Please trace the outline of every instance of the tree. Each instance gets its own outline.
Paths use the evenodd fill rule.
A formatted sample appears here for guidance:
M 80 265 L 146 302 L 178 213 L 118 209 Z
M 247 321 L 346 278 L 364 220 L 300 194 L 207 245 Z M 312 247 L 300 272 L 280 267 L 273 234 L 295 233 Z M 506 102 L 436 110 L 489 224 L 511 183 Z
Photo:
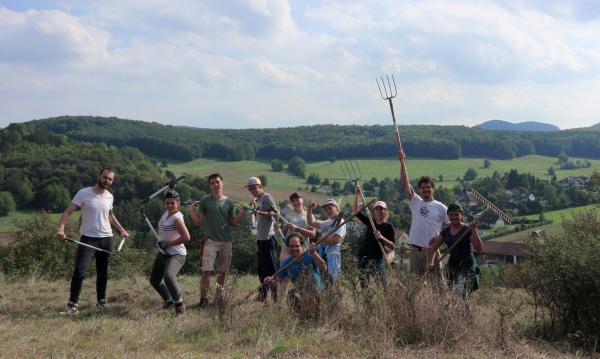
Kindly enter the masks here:
M 438 177 L 438 182 L 444 182 L 444 176 L 440 174 Z
M 294 156 L 290 160 L 288 164 L 288 172 L 293 175 L 303 178 L 305 177 L 305 162 L 302 158 L 298 156 Z
M 268 179 L 266 175 L 259 175 L 258 177 L 261 181 L 263 187 L 267 186 L 268 182 Z
M 271 168 L 273 172 L 282 172 L 284 167 L 282 162 L 278 159 L 273 159 L 271 162 Z
M 160 168 L 161 167 L 163 168 L 168 166 L 167 162 L 166 160 L 162 160 L 160 164 Z
M 311 173 L 308 177 L 306 183 L 307 181 L 307 184 L 315 185 L 319 185 L 321 182 L 319 174 Z
M 38 192 L 38 196 L 37 200 L 39 207 L 46 209 L 51 212 L 58 212 L 63 210 L 70 204 L 71 198 L 69 192 L 62 184 L 56 183 L 51 183 L 43 188 L 43 190 Z
M 465 180 L 470 181 L 475 180 L 473 179 L 477 178 L 478 174 L 475 169 L 471 168 L 469 168 L 465 173 L 464 178 Z
M 335 156 L 331 156 L 333 157 L 330 157 L 329 161 L 331 162 L 329 163 L 333 163 L 332 164 L 336 162 L 336 160 L 337 160 Z
M 490 168 L 492 164 L 490 160 L 489 159 L 485 159 L 484 161 L 483 168 L 488 169 L 486 168 Z
M 565 154 L 561 154 L 558 156 L 558 160 L 560 164 L 568 162 L 568 158 Z
M 0 216 L 5 216 L 16 209 L 16 204 L 13 197 L 10 192 L 0 192 Z
M 549 166 L 548 172 L 547 172 L 549 176 L 554 176 L 555 174 L 555 169 L 551 166 L 550 168 Z

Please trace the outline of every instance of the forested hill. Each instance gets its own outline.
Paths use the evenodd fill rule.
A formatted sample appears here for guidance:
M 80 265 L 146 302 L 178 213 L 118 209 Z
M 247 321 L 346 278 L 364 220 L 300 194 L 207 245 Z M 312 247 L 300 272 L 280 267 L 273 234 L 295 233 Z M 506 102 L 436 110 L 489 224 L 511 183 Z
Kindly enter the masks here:
M 396 153 L 392 126 L 323 125 L 265 129 L 206 129 L 174 126 L 114 118 L 82 116 L 65 116 L 32 121 L 31 124 L 58 134 L 64 134 L 74 140 L 105 143 L 121 146 L 125 145 L 137 148 L 148 155 L 183 160 L 189 160 L 200 157 L 211 157 L 224 160 L 239 160 L 259 158 L 279 159 L 286 160 L 295 155 L 311 161 L 339 158 L 356 158 L 390 156 Z M 590 158 L 600 158 L 600 132 L 579 130 L 560 131 L 547 133 L 533 132 L 496 131 L 460 126 L 414 126 L 400 126 L 403 146 L 410 156 L 436 158 L 483 157 L 493 159 L 505 159 L 532 154 L 556 156 L 562 153 L 571 156 Z

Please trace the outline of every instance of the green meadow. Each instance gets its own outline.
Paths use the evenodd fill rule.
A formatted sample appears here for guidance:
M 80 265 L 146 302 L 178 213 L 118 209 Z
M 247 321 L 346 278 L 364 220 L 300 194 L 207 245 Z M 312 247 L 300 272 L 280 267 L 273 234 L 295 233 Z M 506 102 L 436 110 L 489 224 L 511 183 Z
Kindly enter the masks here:
M 502 174 L 516 168 L 521 173 L 528 172 L 543 179 L 549 178 L 547 172 L 552 165 L 555 169 L 557 178 L 561 179 L 569 176 L 590 175 L 595 171 L 600 171 L 600 160 L 591 160 L 591 168 L 584 168 L 569 170 L 558 170 L 557 158 L 535 155 L 531 155 L 508 160 L 491 160 L 491 168 L 483 168 L 484 158 L 463 158 L 455 160 L 447 160 L 416 158 L 408 158 L 408 170 L 410 178 L 416 178 L 428 174 L 438 180 L 440 175 L 444 178 L 443 183 L 450 186 L 458 177 L 462 178 L 469 168 L 475 169 L 480 177 L 492 175 L 496 171 Z M 187 173 L 202 176 L 206 176 L 215 172 L 221 173 L 228 182 L 242 184 L 249 176 L 268 175 L 268 187 L 292 190 L 306 186 L 303 179 L 287 175 L 285 172 L 271 172 L 270 161 L 263 160 L 228 162 L 223 162 L 210 159 L 197 159 L 192 161 L 168 165 L 168 169 L 177 174 Z M 399 161 L 394 158 L 379 158 L 375 159 L 363 159 L 357 160 L 364 180 L 374 177 L 380 180 L 387 177 L 394 178 L 399 177 Z M 323 178 L 342 178 L 341 160 L 334 163 L 327 161 L 306 163 L 306 174 L 317 173 Z M 582 160 L 579 158 L 570 158 L 571 161 Z

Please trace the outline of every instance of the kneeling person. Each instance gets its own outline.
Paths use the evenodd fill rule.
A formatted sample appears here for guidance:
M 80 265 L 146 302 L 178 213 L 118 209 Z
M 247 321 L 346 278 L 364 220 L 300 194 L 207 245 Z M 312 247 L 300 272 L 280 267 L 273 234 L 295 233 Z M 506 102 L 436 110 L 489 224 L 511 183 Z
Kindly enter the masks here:
M 288 248 L 290 256 L 281 263 L 281 268 L 285 268 L 276 276 L 265 277 L 264 284 L 272 287 L 278 282 L 277 288 L 280 299 L 286 292 L 287 286 L 290 280 L 294 283 L 294 288 L 290 292 L 288 298 L 291 306 L 297 310 L 301 304 L 305 304 L 312 301 L 317 298 L 319 291 L 324 287 L 320 272 L 327 273 L 327 264 L 316 251 L 316 246 L 312 243 L 308 246 L 308 251 L 311 255 L 307 255 L 304 246 L 304 239 L 299 233 L 295 232 L 288 235 Z

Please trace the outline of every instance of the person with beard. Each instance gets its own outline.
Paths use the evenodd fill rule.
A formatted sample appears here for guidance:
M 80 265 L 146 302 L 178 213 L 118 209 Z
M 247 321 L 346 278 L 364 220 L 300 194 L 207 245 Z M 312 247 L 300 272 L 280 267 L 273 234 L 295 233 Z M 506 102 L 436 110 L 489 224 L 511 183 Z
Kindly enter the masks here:
M 430 240 L 438 236 L 444 224 L 449 223 L 446 206 L 440 202 L 434 199 L 435 184 L 433 179 L 428 176 L 421 177 L 418 182 L 418 186 L 421 196 L 417 195 L 409 182 L 406 164 L 406 156 L 402 148 L 398 154 L 401 167 L 400 174 L 403 189 L 409 202 L 409 205 L 412 217 L 409 235 L 409 244 L 412 249 L 410 257 L 411 274 L 423 275 L 428 272 L 427 258 L 430 245 Z M 435 267 L 433 272 L 441 275 L 441 269 L 438 261 L 435 261 Z M 437 258 L 440 253 L 435 253 L 433 258 Z
M 113 183 L 115 176 L 115 171 L 110 168 L 104 168 L 98 174 L 97 183 L 92 187 L 86 187 L 77 192 L 70 204 L 63 214 L 58 224 L 57 238 L 63 242 L 66 238 L 64 228 L 71 214 L 78 209 L 81 209 L 80 242 L 112 252 L 113 231 L 112 233 L 111 223 L 119 230 L 121 238 L 130 236 L 119 222 L 113 212 L 113 195 L 107 190 Z M 97 307 L 100 311 L 109 309 L 106 299 L 106 292 L 108 277 L 109 253 L 97 251 L 84 246 L 78 246 L 76 255 L 75 266 L 70 285 L 70 296 L 65 311 L 60 314 L 72 315 L 79 314 L 78 301 L 87 267 L 92 258 L 96 258 L 97 279 L 96 283 Z
M 308 227 L 306 216 L 306 211 L 304 208 L 304 203 L 302 195 L 298 192 L 294 192 L 289 197 L 292 208 L 292 210 L 284 214 L 282 210 L 282 216 L 289 222 L 283 226 L 283 233 L 286 239 L 290 233 L 295 232 L 299 233 L 305 238 L 305 245 L 308 244 L 307 238 L 313 238 L 317 231 Z M 281 264 L 289 255 L 287 240 L 284 240 L 282 245 L 279 259 Z

